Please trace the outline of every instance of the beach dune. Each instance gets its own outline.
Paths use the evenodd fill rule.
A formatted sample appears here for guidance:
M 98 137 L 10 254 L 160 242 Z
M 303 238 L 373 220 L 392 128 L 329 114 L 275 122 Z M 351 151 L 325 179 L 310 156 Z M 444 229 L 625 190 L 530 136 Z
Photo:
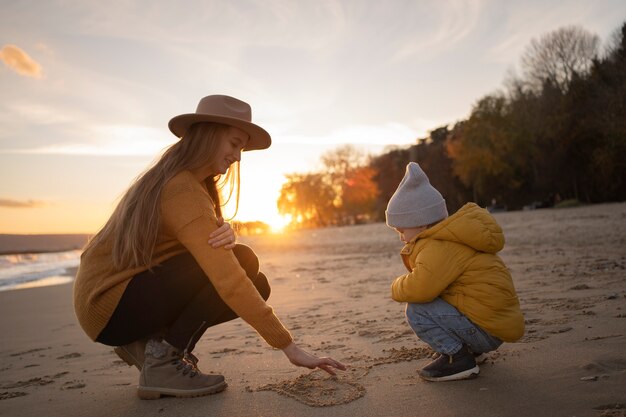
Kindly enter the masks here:
M 90 342 L 76 322 L 72 306 L 72 286 L 66 285 L 0 292 L 0 416 L 101 416 L 122 415 L 145 416 L 416 416 L 626 416 L 626 202 L 573 208 L 497 213 L 495 217 L 504 228 L 507 243 L 501 256 L 510 267 L 526 320 L 526 334 L 518 343 L 506 344 L 490 355 L 477 379 L 445 383 L 431 383 L 420 380 L 415 370 L 427 364 L 432 351 L 415 337 L 404 320 L 404 306 L 389 299 L 391 279 L 404 272 L 399 256 L 401 245 L 396 234 L 383 224 L 376 224 L 293 232 L 283 235 L 251 236 L 239 238 L 254 248 L 273 287 L 269 302 L 301 346 L 317 354 L 333 356 L 351 367 L 334 379 L 323 372 L 292 367 L 281 352 L 269 348 L 247 324 L 237 320 L 209 329 L 195 349 L 203 371 L 224 373 L 229 386 L 222 394 L 191 399 L 166 398 L 154 401 L 141 401 L 134 395 L 139 373 L 121 362 L 108 347 Z

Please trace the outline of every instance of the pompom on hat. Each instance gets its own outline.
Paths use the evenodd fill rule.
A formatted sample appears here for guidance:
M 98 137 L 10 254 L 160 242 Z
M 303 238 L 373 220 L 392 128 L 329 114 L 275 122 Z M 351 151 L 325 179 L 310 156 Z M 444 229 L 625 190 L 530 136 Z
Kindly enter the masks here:
M 389 202 L 385 213 L 387 225 L 393 228 L 413 228 L 433 224 L 449 216 L 448 214 L 445 201 L 440 193 L 431 185 L 427 176 L 418 164 L 414 162 L 410 162 L 407 166 L 405 175 Z
M 188 128 L 195 123 L 210 122 L 220 123 L 238 128 L 245 132 L 249 135 L 249 140 L 243 151 L 266 149 L 271 145 L 271 137 L 267 131 L 256 124 L 252 123 L 251 108 L 249 104 L 233 97 L 222 95 L 210 95 L 201 99 L 198 105 L 195 113 L 190 113 L 179 115 L 171 119 L 168 125 L 170 130 L 176 137 L 181 138 L 184 136 Z

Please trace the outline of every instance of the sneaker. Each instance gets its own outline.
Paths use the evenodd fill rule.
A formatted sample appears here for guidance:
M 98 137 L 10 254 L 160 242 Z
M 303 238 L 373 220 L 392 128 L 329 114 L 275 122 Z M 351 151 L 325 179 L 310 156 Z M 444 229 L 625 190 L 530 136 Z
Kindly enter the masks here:
M 420 377 L 428 381 L 448 381 L 475 378 L 479 373 L 479 368 L 476 363 L 474 356 L 464 345 L 460 351 L 452 355 L 442 354 L 436 359 L 425 367 L 418 371 Z
M 479 353 L 472 352 L 472 356 L 473 355 L 477 365 L 479 365 L 485 363 L 489 358 L 487 352 Z M 439 358 L 442 354 L 438 352 L 434 352 L 431 356 L 431 359 L 435 359 Z
M 141 372 L 145 358 L 145 351 L 147 340 L 143 339 L 122 346 L 118 346 L 114 348 L 114 352 L 129 366 L 135 366 Z
M 213 394 L 223 391 L 227 386 L 224 377 L 219 375 L 202 374 L 194 363 L 184 358 L 183 353 L 165 342 L 150 340 L 146 347 L 144 365 L 141 372 L 139 385 L 137 389 L 138 396 L 142 399 L 157 399 L 162 396 L 193 397 Z
M 487 354 L 488 353 L 473 353 L 474 358 L 477 365 L 479 365 L 485 363 L 489 358 Z

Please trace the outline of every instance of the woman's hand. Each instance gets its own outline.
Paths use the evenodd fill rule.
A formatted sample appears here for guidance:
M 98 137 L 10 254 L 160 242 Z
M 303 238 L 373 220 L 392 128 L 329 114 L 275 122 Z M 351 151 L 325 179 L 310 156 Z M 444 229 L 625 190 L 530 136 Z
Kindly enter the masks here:
M 223 217 L 218 217 L 218 228 L 212 232 L 209 236 L 208 243 L 214 248 L 222 247 L 225 249 L 233 249 L 236 245 L 236 236 L 234 231 L 231 227 L 229 223 L 224 221 Z
M 339 362 L 329 357 L 322 357 L 320 358 L 305 351 L 299 347 L 294 343 L 292 343 L 282 350 L 293 365 L 304 367 L 311 369 L 319 368 L 332 375 L 336 375 L 332 368 L 343 370 L 346 370 L 346 366 Z

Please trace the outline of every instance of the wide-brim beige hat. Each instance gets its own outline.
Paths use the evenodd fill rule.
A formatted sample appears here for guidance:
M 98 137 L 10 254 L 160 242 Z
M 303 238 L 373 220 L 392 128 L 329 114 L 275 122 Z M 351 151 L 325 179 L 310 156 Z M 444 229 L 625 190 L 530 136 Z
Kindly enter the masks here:
M 232 126 L 241 129 L 249 135 L 249 140 L 243 151 L 266 149 L 271 145 L 271 137 L 267 131 L 259 126 L 251 122 L 251 108 L 249 104 L 233 97 L 222 95 L 211 95 L 201 99 L 198 105 L 195 113 L 182 114 L 171 119 L 168 125 L 171 132 L 179 138 L 183 137 L 190 126 L 196 123 L 207 122 L 214 122 Z

